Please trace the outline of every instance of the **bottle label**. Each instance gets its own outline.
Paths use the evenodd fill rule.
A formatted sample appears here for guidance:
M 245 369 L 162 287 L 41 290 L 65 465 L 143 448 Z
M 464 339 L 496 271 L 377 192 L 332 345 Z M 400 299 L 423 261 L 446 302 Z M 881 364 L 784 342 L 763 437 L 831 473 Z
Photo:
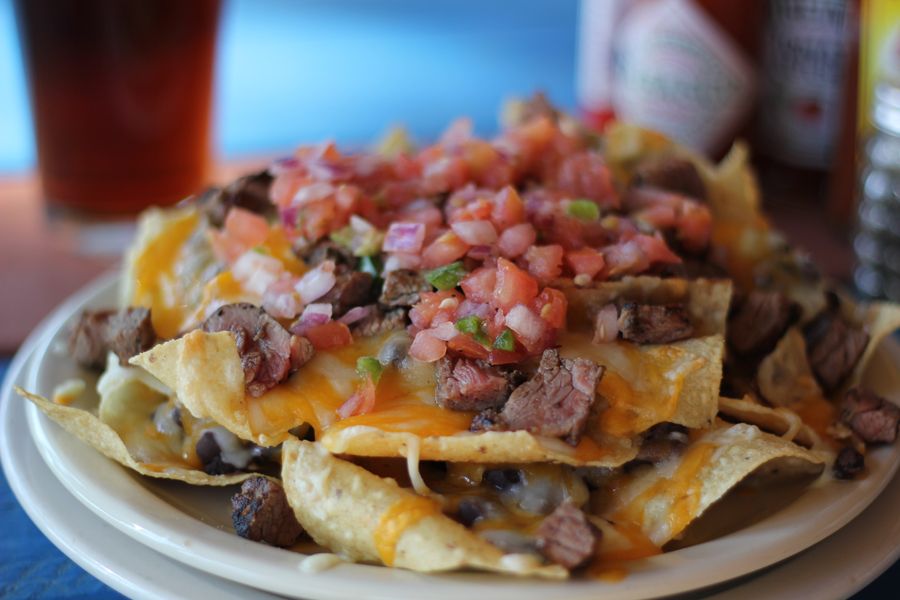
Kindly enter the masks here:
M 655 3 L 636 5 L 625 17 L 615 53 L 613 107 L 618 118 L 664 132 L 684 144 L 702 152 L 714 152 L 731 138 L 751 110 L 755 89 L 755 74 L 751 65 L 737 46 L 720 27 L 690 0 L 661 0 Z
M 764 35 L 763 68 L 763 89 L 759 117 L 760 148 L 768 155 L 793 165 L 811 168 L 827 168 L 830 164 L 840 127 L 846 65 L 855 22 L 853 4 L 845 0 L 781 0 L 769 2 L 769 13 Z

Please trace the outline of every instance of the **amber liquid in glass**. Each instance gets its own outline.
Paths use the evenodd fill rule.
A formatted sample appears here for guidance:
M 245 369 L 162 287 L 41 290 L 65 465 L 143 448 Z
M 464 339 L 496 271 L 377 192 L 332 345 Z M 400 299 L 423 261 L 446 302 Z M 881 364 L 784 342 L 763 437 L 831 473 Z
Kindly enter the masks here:
M 170 204 L 196 191 L 205 183 L 209 161 L 211 92 L 219 0 L 15 0 L 23 56 L 26 64 L 37 145 L 38 161 L 45 198 L 54 205 L 98 213 L 132 213 L 152 204 Z

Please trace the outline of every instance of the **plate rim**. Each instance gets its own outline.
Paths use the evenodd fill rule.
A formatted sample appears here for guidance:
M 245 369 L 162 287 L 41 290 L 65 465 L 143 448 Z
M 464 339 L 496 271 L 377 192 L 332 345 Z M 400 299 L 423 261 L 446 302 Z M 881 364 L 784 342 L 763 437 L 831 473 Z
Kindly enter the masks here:
M 898 466 L 896 446 L 882 455 L 881 462 L 893 455 L 893 463 L 887 467 L 888 473 L 876 482 L 875 490 L 855 501 L 827 524 L 792 538 L 793 543 L 746 550 L 747 555 L 758 555 L 753 567 L 735 566 L 715 570 L 697 583 L 672 587 L 671 582 L 660 580 L 659 566 L 682 568 L 688 561 L 714 559 L 722 554 L 715 552 L 722 541 L 755 532 L 758 524 L 704 544 L 661 555 L 646 561 L 647 567 L 631 577 L 644 576 L 637 590 L 622 594 L 624 590 L 634 588 L 590 580 L 567 581 L 563 584 L 504 576 L 464 573 L 427 575 L 367 565 L 345 564 L 324 573 L 307 576 L 294 569 L 293 577 L 282 578 L 266 569 L 233 569 L 218 548 L 251 543 L 204 524 L 207 531 L 202 531 L 203 553 L 193 544 L 180 546 L 167 537 L 156 534 L 156 527 L 171 531 L 173 517 L 190 529 L 191 524 L 202 523 L 182 512 L 134 481 L 152 500 L 145 498 L 162 512 L 174 511 L 177 515 L 147 520 L 147 515 L 131 510 L 130 506 L 113 508 L 96 494 L 96 486 L 88 485 L 89 479 L 81 480 L 63 466 L 72 463 L 54 449 L 50 425 L 56 427 L 33 406 L 29 406 L 27 412 L 29 428 L 39 452 L 50 470 L 70 493 L 101 518 L 132 538 L 174 559 L 217 576 L 275 593 L 296 595 L 298 580 L 303 582 L 302 593 L 319 598 L 344 598 L 362 593 L 375 598 L 399 597 L 396 584 L 439 580 L 444 584 L 439 587 L 445 594 L 436 597 L 458 598 L 460 594 L 490 591 L 495 598 L 521 598 L 527 588 L 566 593 L 570 598 L 590 597 L 599 592 L 611 597 L 657 596 L 694 591 L 751 574 L 799 553 L 821 541 L 851 521 L 876 499 L 891 480 Z M 97 280 L 66 301 L 45 320 L 29 376 L 29 387 L 39 389 L 41 366 L 61 329 L 75 311 L 103 294 L 112 294 L 118 277 L 113 273 Z M 253 544 L 254 554 L 274 559 L 273 552 L 285 555 L 284 551 Z M 362 582 L 348 581 L 351 569 L 354 575 L 368 571 Z M 291 553 L 292 558 L 299 563 L 303 556 Z M 900 355 L 893 340 L 892 354 Z M 837 512 L 833 505 L 827 505 L 831 513 Z

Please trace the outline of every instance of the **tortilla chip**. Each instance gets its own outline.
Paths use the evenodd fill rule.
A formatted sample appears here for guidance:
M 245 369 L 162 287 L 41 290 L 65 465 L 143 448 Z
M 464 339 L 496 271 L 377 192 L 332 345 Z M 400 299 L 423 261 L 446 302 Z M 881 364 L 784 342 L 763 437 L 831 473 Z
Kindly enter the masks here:
M 252 441 L 262 446 L 276 446 L 288 437 L 287 429 L 274 437 L 263 434 L 254 434 L 250 428 L 245 392 L 244 373 L 233 335 L 228 332 L 207 333 L 201 330 L 195 330 L 177 339 L 166 342 L 130 359 L 129 363 L 143 368 L 174 391 L 178 399 L 195 417 L 210 419 L 243 439 Z
M 739 399 L 720 397 L 719 402 L 719 413 L 734 421 L 755 425 L 764 431 L 779 436 L 788 441 L 792 441 L 806 448 L 812 448 L 818 444 L 819 438 L 815 431 L 803 422 L 799 415 L 786 408 L 773 408 L 756 402 L 749 398 Z
M 524 555 L 508 555 L 440 512 L 437 502 L 400 487 L 392 480 L 379 477 L 358 466 L 333 456 L 320 444 L 291 440 L 284 443 L 282 478 L 285 491 L 298 521 L 317 543 L 354 561 L 381 564 L 423 572 L 446 571 L 471 568 L 510 574 L 560 578 L 568 576 L 566 570 L 556 565 L 545 566 L 535 557 Z
M 825 462 L 823 457 L 783 439 L 763 432 L 753 425 L 738 424 L 714 428 L 693 442 L 675 459 L 634 472 L 616 488 L 604 516 L 615 522 L 625 522 L 638 526 L 655 545 L 661 546 L 677 537 L 692 522 L 737 484 L 758 469 L 763 468 L 801 475 L 813 475 L 823 470 Z
M 858 305 L 854 307 L 856 322 L 861 324 L 869 335 L 870 339 L 864 352 L 858 361 L 846 384 L 842 387 L 844 391 L 861 382 L 871 359 L 883 339 L 900 328 L 900 305 L 883 302 L 877 302 L 866 305 Z M 845 302 L 843 306 L 852 306 L 852 303 Z
M 16 392 L 39 407 L 41 411 L 71 434 L 109 458 L 143 475 L 155 478 L 177 480 L 193 485 L 225 486 L 235 484 L 255 475 L 250 473 L 227 475 L 210 475 L 202 471 L 159 462 L 142 462 L 134 457 L 118 432 L 89 411 L 69 406 L 60 405 L 16 386 Z M 117 398 L 131 402 L 141 402 L 142 398 L 133 396 L 133 390 L 123 390 L 123 394 Z
M 757 374 L 757 384 L 762 395 L 769 403 L 775 406 L 791 407 L 808 398 L 822 396 L 822 391 L 817 382 L 808 361 L 805 340 L 798 328 L 794 327 L 786 332 L 773 351 L 761 361 Z
M 685 303 L 695 329 L 694 336 L 699 337 L 716 334 L 724 334 L 733 286 L 729 280 L 710 280 L 704 279 L 690 280 L 649 276 L 630 276 L 618 281 L 598 282 L 589 287 L 577 287 L 570 280 L 558 282 L 558 286 L 565 294 L 569 303 L 567 314 L 567 325 L 570 330 L 580 331 L 585 330 L 592 331 L 594 326 L 592 308 L 618 301 L 628 301 L 659 304 L 670 303 Z

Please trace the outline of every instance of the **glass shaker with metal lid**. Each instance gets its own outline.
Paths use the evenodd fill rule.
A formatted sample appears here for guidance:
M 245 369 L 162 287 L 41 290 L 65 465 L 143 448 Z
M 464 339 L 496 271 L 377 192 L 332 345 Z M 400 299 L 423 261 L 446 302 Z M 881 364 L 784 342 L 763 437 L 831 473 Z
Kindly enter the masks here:
M 854 274 L 855 284 L 861 292 L 872 297 L 881 297 L 900 302 L 900 85 L 882 82 L 875 88 L 871 122 L 876 127 L 864 147 L 858 227 L 853 244 L 859 263 Z

